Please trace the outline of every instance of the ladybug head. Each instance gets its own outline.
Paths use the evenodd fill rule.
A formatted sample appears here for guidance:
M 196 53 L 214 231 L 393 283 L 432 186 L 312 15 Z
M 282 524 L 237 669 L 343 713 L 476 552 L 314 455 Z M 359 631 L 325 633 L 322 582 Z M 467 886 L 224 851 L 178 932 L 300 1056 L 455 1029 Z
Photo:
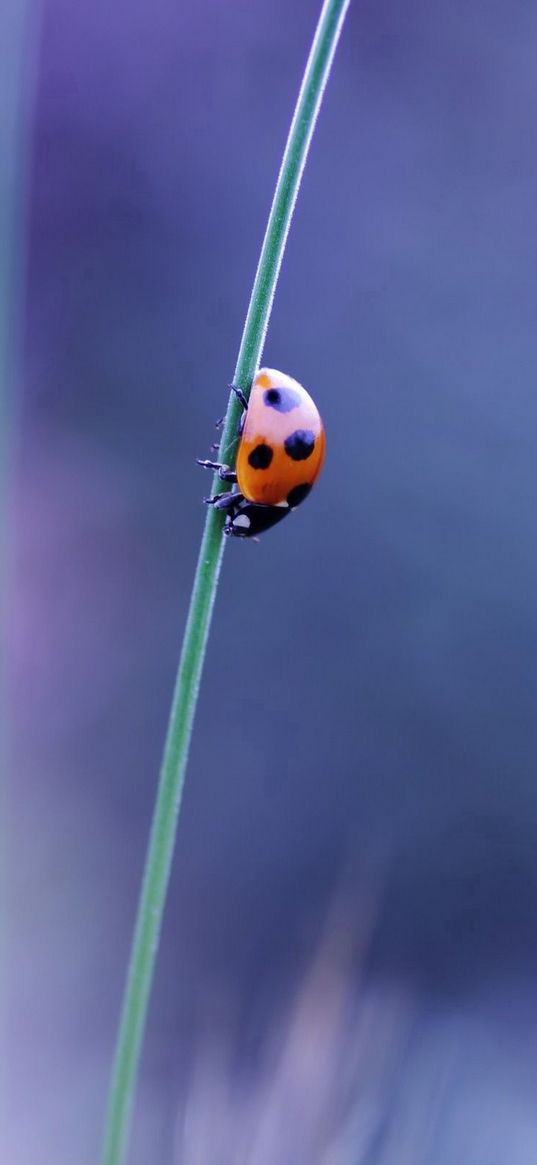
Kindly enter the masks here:
M 289 506 L 266 506 L 253 503 L 243 498 L 228 513 L 224 529 L 224 535 L 245 538 L 256 537 L 276 524 L 291 512 Z

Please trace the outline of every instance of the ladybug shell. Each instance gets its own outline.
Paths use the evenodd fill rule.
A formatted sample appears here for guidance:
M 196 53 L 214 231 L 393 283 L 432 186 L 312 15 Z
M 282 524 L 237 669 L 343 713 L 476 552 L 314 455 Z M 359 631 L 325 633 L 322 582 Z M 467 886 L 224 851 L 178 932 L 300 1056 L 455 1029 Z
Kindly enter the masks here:
M 253 383 L 243 423 L 235 467 L 240 491 L 248 501 L 261 505 L 294 507 L 304 500 L 320 473 L 325 455 L 325 433 L 318 409 L 308 392 L 294 379 L 274 369 L 262 368 L 258 372 Z

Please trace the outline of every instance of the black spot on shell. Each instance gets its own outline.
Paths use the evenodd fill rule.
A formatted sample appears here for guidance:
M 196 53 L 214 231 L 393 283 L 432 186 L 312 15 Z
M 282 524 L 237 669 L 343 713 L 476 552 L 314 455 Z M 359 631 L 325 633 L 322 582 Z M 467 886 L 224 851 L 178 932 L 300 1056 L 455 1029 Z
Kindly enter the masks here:
M 302 503 L 311 491 L 312 487 L 309 483 L 304 483 L 296 486 L 291 490 L 287 496 L 287 501 L 290 508 L 295 508 Z
M 315 443 L 315 436 L 313 432 L 309 430 L 296 429 L 286 440 L 284 444 L 286 453 L 295 461 L 300 461 L 308 459 L 311 455 L 314 449 Z
M 298 407 L 301 402 L 300 394 L 296 390 L 285 388 L 269 388 L 264 393 L 264 403 L 269 407 L 273 408 L 277 411 L 283 413 L 289 412 Z
M 266 444 L 260 443 L 251 451 L 248 457 L 248 463 L 253 469 L 260 470 L 266 470 L 271 464 L 273 457 L 273 450 Z

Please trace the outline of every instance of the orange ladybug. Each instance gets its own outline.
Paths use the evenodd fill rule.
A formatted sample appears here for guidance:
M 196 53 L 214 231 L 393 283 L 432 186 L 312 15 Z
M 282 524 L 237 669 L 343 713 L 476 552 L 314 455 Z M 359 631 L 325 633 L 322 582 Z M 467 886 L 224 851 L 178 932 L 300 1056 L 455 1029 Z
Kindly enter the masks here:
M 244 409 L 239 428 L 240 440 L 234 470 L 217 462 L 197 460 L 204 467 L 218 471 L 222 480 L 238 484 L 238 489 L 206 499 L 207 503 L 226 511 L 225 535 L 243 538 L 254 537 L 273 526 L 305 500 L 320 473 L 325 458 L 325 432 L 316 404 L 302 385 L 289 376 L 274 369 L 262 368 L 256 374 L 248 401 L 240 390 L 231 385 Z

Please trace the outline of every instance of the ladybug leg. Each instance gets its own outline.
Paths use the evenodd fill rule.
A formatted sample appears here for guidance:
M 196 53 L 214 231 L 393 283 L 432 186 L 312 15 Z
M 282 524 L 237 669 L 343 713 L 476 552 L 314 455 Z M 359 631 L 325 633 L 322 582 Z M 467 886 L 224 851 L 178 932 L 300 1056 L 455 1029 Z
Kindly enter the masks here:
M 204 500 L 206 504 L 214 506 L 214 508 L 224 510 L 229 509 L 244 500 L 241 493 L 232 491 L 206 498 Z
M 237 483 L 237 476 L 234 470 L 230 469 L 230 467 L 224 464 L 204 459 L 196 459 L 198 465 L 204 468 L 210 469 L 219 473 L 220 480 L 232 483 Z
M 229 390 L 233 392 L 239 401 L 244 411 L 246 411 L 248 407 L 248 402 L 242 390 L 232 383 L 227 386 Z M 225 420 L 225 416 L 221 416 L 215 423 L 215 428 L 221 429 Z
M 242 390 L 232 383 L 226 386 L 234 393 L 242 407 L 246 411 L 248 407 L 248 402 Z

